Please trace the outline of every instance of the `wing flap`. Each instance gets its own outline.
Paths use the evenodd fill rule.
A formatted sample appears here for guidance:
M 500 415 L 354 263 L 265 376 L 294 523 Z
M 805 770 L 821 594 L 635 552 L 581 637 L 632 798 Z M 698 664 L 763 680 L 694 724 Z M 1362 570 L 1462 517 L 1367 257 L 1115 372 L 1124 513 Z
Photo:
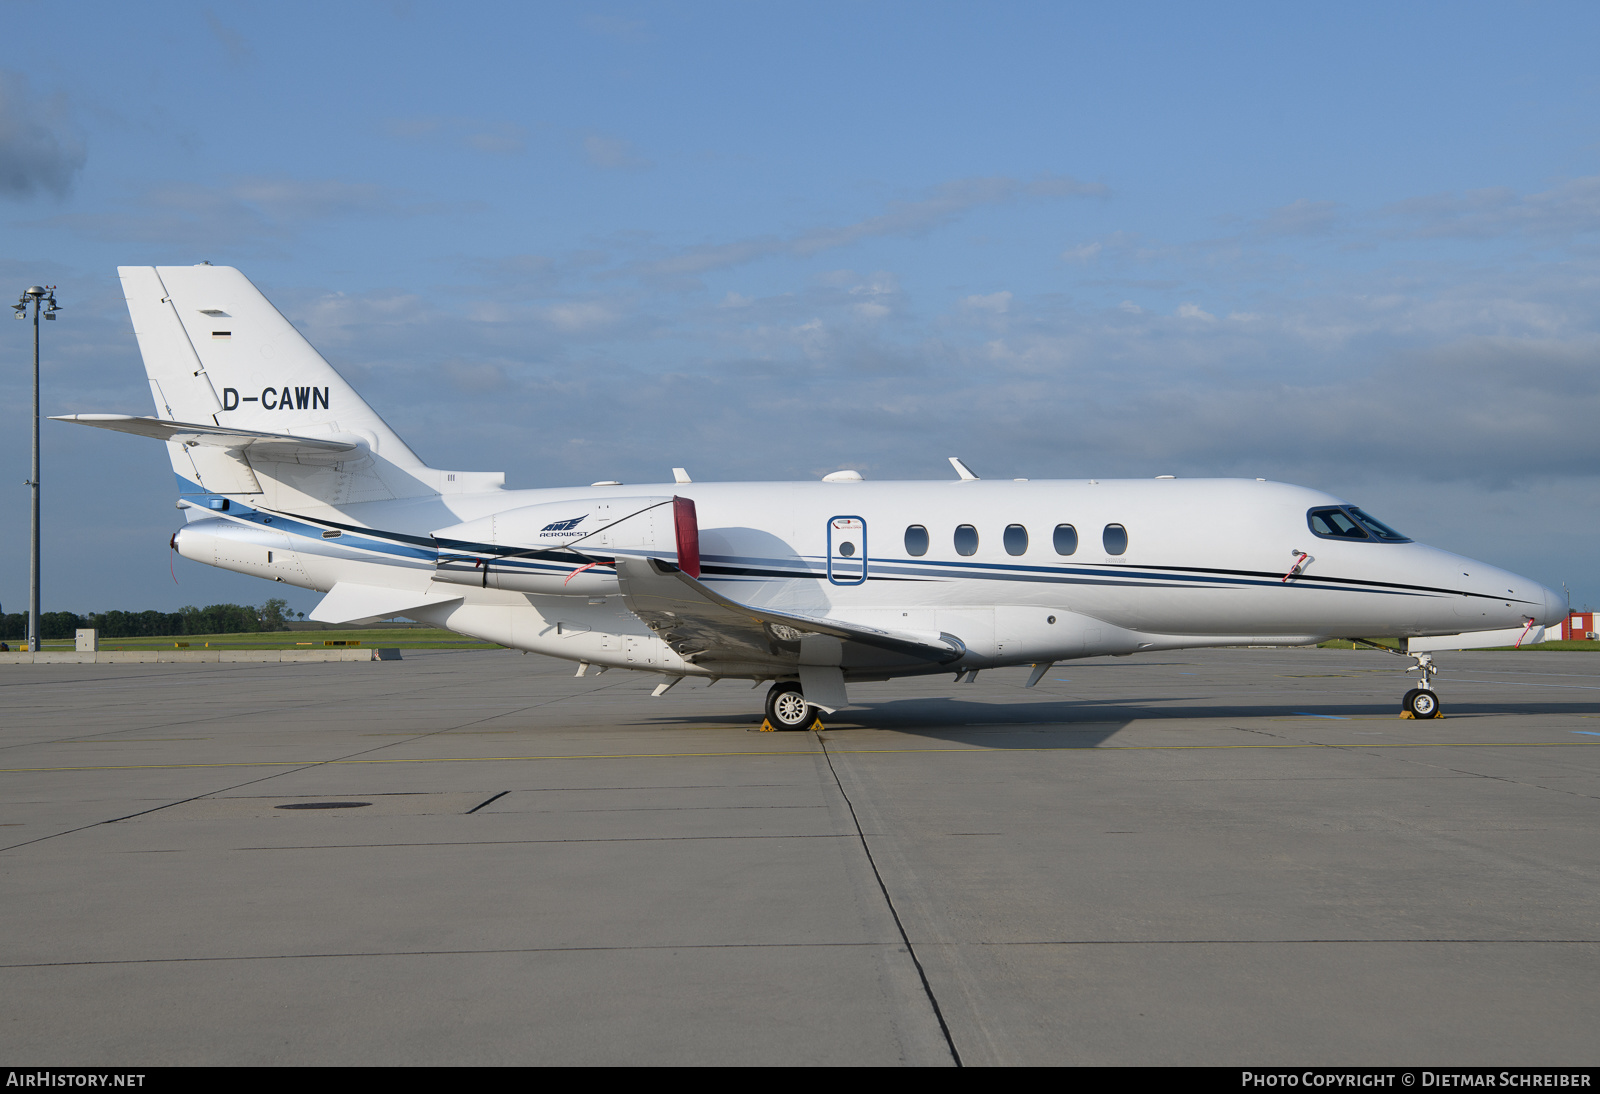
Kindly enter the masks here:
M 615 563 L 626 606 L 688 661 L 710 667 L 715 663 L 768 664 L 781 671 L 795 671 L 797 664 L 814 660 L 803 655 L 806 635 L 825 635 L 841 641 L 838 664 L 851 662 L 852 646 L 893 655 L 915 663 L 946 664 L 960 659 L 967 650 L 955 636 L 943 635 L 937 640 L 831 619 L 814 617 L 743 604 L 723 596 L 676 567 L 654 558 L 618 558 Z

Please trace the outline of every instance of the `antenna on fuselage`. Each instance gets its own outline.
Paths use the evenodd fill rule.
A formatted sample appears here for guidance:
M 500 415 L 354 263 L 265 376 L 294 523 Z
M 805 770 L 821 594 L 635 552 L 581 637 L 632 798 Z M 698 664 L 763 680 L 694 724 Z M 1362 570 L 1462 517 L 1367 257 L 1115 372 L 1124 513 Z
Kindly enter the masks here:
M 960 458 L 952 456 L 947 458 L 958 474 L 961 481 L 976 481 L 980 478 L 968 468 Z

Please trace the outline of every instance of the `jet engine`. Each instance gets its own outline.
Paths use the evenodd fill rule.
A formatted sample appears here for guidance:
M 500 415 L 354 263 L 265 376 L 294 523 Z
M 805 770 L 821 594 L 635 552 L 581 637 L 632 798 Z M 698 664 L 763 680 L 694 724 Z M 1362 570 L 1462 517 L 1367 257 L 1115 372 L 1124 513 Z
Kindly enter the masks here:
M 674 562 L 689 575 L 699 577 L 698 528 L 693 500 L 680 497 L 629 497 L 548 503 L 518 508 L 437 530 L 432 534 L 438 550 L 435 577 L 437 581 L 528 593 L 602 597 L 620 592 L 613 562 L 617 554 L 644 555 Z

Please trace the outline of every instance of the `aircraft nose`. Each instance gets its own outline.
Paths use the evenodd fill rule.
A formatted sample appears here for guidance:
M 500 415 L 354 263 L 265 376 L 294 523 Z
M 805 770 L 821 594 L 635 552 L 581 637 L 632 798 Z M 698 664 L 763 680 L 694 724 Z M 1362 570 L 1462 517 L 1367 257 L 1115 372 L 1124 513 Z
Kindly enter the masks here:
M 1561 623 L 1565 616 L 1568 609 L 1567 599 L 1565 595 L 1549 588 L 1541 586 L 1544 602 L 1544 611 L 1538 622 L 1546 627 Z

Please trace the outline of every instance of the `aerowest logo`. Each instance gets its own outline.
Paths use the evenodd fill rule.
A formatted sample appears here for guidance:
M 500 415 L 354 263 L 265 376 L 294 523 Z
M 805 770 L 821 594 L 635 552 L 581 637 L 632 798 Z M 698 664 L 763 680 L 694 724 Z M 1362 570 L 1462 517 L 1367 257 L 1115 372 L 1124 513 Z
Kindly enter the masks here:
M 230 387 L 223 390 L 223 410 L 228 411 L 238 409 L 241 403 L 256 403 L 265 409 L 285 410 L 290 409 L 330 409 L 330 387 L 293 386 L 280 388 L 266 387 L 256 396 L 240 396 L 238 390 Z
M 554 522 L 541 529 L 541 535 L 576 535 L 575 528 L 588 516 L 586 514 L 578 517 L 566 519 Z

